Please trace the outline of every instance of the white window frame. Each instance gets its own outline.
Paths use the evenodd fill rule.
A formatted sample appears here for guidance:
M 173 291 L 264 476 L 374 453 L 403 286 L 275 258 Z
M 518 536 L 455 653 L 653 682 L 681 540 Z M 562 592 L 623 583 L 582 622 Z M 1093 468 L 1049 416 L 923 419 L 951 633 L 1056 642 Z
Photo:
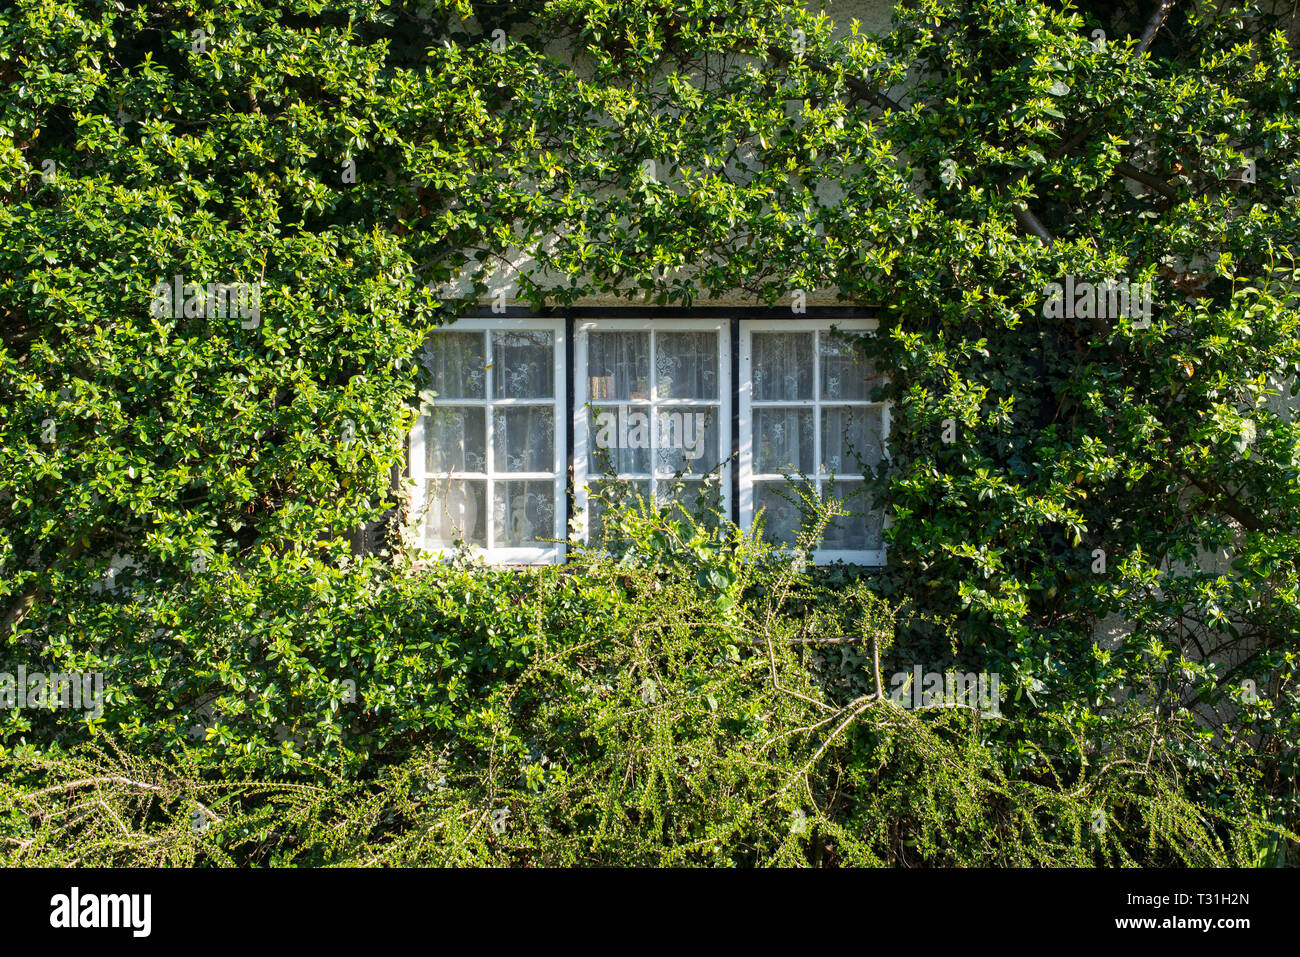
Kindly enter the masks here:
M 890 407 L 888 402 L 873 402 L 869 400 L 826 400 L 821 397 L 820 337 L 833 329 L 847 333 L 875 332 L 879 326 L 875 319 L 792 319 L 757 319 L 740 321 L 739 401 L 739 444 L 738 453 L 739 485 L 738 516 L 741 529 L 751 529 L 754 518 L 754 481 L 774 481 L 782 476 L 766 473 L 756 476 L 753 470 L 753 410 L 755 406 L 752 389 L 753 356 L 752 335 L 756 332 L 782 332 L 813 333 L 813 398 L 808 400 L 757 402 L 758 407 L 768 405 L 780 407 L 803 406 L 813 409 L 814 462 L 821 463 L 821 410 L 823 406 L 881 407 L 883 455 L 889 460 Z M 812 564 L 823 565 L 838 561 L 863 565 L 884 566 L 886 561 L 886 549 L 883 542 L 881 548 L 854 550 L 817 548 L 809 557 Z M 820 472 L 814 477 L 819 491 L 824 487 L 829 475 Z M 883 517 L 882 530 L 890 525 L 889 516 Z
M 486 471 L 447 474 L 426 472 L 425 439 L 425 412 L 438 403 L 421 403 L 419 415 L 410 435 L 408 463 L 408 473 L 413 483 L 410 506 L 414 532 L 420 549 L 446 561 L 455 553 L 452 548 L 428 549 L 424 535 L 424 510 L 429 507 L 428 483 L 453 478 L 485 481 L 484 516 L 486 546 L 470 545 L 471 552 L 489 562 L 500 564 L 558 564 L 565 560 L 567 412 L 565 407 L 567 392 L 565 323 L 562 318 L 468 318 L 460 319 L 431 333 L 436 336 L 443 332 L 480 332 L 486 334 L 484 399 L 448 398 L 446 405 L 481 407 L 485 409 L 486 435 Z M 554 335 L 553 409 L 555 413 L 553 475 L 545 473 L 503 473 L 495 469 L 494 411 L 513 406 L 542 406 L 546 400 L 495 398 L 491 334 L 498 331 L 548 331 Z M 496 547 L 494 541 L 494 490 L 496 481 L 541 481 L 552 480 L 554 513 L 553 544 L 537 547 Z
M 575 324 L 574 389 L 574 408 L 572 412 L 574 443 L 573 461 L 575 498 L 574 513 L 578 535 L 585 541 L 590 531 L 590 500 L 589 481 L 622 478 L 631 481 L 649 481 L 651 498 L 655 496 L 657 483 L 666 479 L 655 476 L 655 454 L 657 446 L 657 427 L 650 427 L 649 473 L 624 474 L 619 476 L 596 475 L 589 472 L 588 465 L 591 438 L 587 405 L 589 401 L 588 337 L 591 332 L 612 331 L 650 332 L 650 396 L 649 405 L 652 423 L 657 423 L 654 413 L 661 409 L 676 406 L 714 405 L 712 401 L 695 399 L 659 399 L 656 394 L 658 375 L 655 362 L 655 332 L 711 332 L 717 336 L 719 390 L 717 427 L 719 446 L 707 455 L 712 468 L 714 452 L 721 461 L 721 504 L 724 515 L 731 515 L 732 406 L 730 319 L 705 318 L 659 319 L 610 319 L 581 320 Z M 603 405 L 626 404 L 617 400 L 596 399 Z

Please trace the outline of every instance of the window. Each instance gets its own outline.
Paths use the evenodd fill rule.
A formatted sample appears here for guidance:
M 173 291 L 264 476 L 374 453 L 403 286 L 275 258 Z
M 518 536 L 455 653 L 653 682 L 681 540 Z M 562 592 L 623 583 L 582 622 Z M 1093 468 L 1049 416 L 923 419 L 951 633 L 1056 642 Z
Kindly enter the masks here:
M 410 447 L 410 470 L 416 485 L 416 502 L 421 544 L 434 553 L 447 552 L 461 541 L 492 560 L 505 563 L 545 563 L 562 561 L 565 529 L 565 414 L 564 324 L 562 320 L 465 320 L 432 334 L 420 357 L 430 379 Z
M 806 480 L 803 491 L 840 499 L 849 513 L 827 528 L 821 546 L 811 557 L 816 564 L 839 560 L 867 564 L 884 564 L 883 514 L 873 508 L 863 477 L 884 460 L 888 421 L 885 404 L 869 401 L 872 388 L 878 384 L 874 370 L 859 361 L 851 344 L 832 332 L 832 325 L 846 333 L 874 329 L 872 322 L 822 322 L 815 320 L 754 320 L 741 323 L 740 390 L 740 524 L 748 528 L 759 509 L 764 510 L 765 534 L 769 540 L 792 545 L 802 524 L 797 483 Z
M 864 479 L 887 458 L 888 412 L 886 404 L 870 400 L 879 377 L 842 335 L 874 330 L 872 319 L 741 319 L 721 318 L 485 318 L 463 319 L 432 334 L 421 355 L 428 381 L 410 444 L 410 473 L 416 487 L 413 511 L 422 547 L 444 556 L 463 542 L 488 560 L 511 565 L 561 562 L 570 520 L 588 536 L 600 533 L 601 491 L 615 484 L 651 500 L 693 508 L 708 476 L 715 473 L 722 512 L 746 528 L 762 509 L 765 535 L 774 542 L 793 545 L 801 526 L 800 492 L 841 499 L 849 513 L 830 526 L 812 561 L 884 564 L 883 515 L 874 507 Z M 573 499 L 565 494 L 571 467 Z
M 582 322 L 576 328 L 577 390 L 574 417 L 575 455 L 575 514 L 591 535 L 599 532 L 599 502 L 588 494 L 614 481 L 627 484 L 646 499 L 664 503 L 671 498 L 688 508 L 698 499 L 707 473 L 720 469 L 723 514 L 730 514 L 730 469 L 729 456 L 731 412 L 729 324 L 722 320 L 601 320 Z

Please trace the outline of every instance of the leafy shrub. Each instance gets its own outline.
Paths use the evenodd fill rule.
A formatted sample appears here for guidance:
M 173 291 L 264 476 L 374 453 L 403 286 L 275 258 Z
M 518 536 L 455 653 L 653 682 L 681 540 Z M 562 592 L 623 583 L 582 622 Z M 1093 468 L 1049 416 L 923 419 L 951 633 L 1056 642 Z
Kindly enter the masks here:
M 637 503 L 605 512 L 607 540 L 568 568 L 521 576 L 452 567 L 413 579 L 419 590 L 377 605 L 421 623 L 408 634 L 440 640 L 406 655 L 375 653 L 405 664 L 374 673 L 390 682 L 377 694 L 362 684 L 363 710 L 384 710 L 395 685 L 437 704 L 388 712 L 402 719 L 382 731 L 339 723 L 336 751 L 287 763 L 300 773 L 282 782 L 257 777 L 270 746 L 240 762 L 237 748 L 179 746 L 166 761 L 99 745 L 69 751 L 19 747 L 4 753 L 3 836 L 10 864 L 189 864 L 193 863 L 651 865 L 1077 864 L 1166 861 L 1209 865 L 1249 861 L 1269 832 L 1248 779 L 1220 789 L 1218 804 L 1196 804 L 1183 791 L 1196 762 L 1170 755 L 1124 775 L 1129 737 L 1148 744 L 1146 714 L 1116 709 L 1109 734 L 1079 743 L 1081 753 L 1105 744 L 1107 765 L 1097 770 L 1050 761 L 1029 774 L 990 720 L 959 710 L 911 711 L 891 700 L 879 670 L 895 629 L 896 612 L 860 582 L 851 586 L 805 569 L 788 554 L 718 523 Z M 851 645 L 861 653 L 849 684 L 817 657 L 819 648 Z M 353 762 L 376 750 L 364 775 L 318 766 L 350 745 Z M 721 601 L 716 575 L 730 580 L 733 598 Z M 803 545 L 833 518 L 829 504 Z

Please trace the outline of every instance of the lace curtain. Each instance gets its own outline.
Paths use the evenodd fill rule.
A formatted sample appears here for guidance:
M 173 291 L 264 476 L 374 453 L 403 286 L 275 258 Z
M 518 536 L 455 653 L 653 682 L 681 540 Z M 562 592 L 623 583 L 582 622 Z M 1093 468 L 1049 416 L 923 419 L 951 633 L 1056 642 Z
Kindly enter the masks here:
M 554 335 L 551 331 L 495 330 L 488 332 L 441 331 L 435 334 L 420 355 L 429 376 L 433 402 L 423 414 L 427 499 L 424 519 L 426 546 L 438 549 L 460 541 L 486 548 L 490 524 L 494 547 L 545 546 L 555 534 L 555 419 Z M 529 472 L 547 478 L 509 479 Z M 488 475 L 492 478 L 491 502 L 488 498 Z M 490 376 L 484 357 L 491 352 Z M 491 428 L 491 452 L 488 456 L 489 424 Z
M 786 401 L 809 400 L 813 398 L 813 333 L 755 333 L 752 337 L 752 394 L 755 401 Z
M 874 469 L 883 460 L 883 416 L 880 406 L 838 406 L 826 405 L 821 408 L 821 426 L 822 464 L 825 473 L 847 476 L 852 474 L 861 475 L 868 469 Z
M 486 377 L 483 332 L 453 332 L 447 331 L 435 333 L 420 352 L 419 357 L 430 378 L 429 388 L 438 399 L 456 398 L 481 399 L 485 397 Z
M 719 399 L 718 342 L 716 332 L 654 332 L 654 358 L 653 375 L 650 362 L 651 336 L 650 331 L 594 331 L 587 335 L 587 357 L 588 395 L 593 400 L 642 401 L 684 398 L 714 400 Z
M 660 332 L 655 335 L 656 369 L 656 398 L 664 399 L 684 398 L 718 400 L 718 339 L 714 332 Z
M 649 332 L 592 332 L 587 335 L 588 393 L 592 400 L 606 399 L 623 401 L 648 400 L 651 386 L 650 379 Z
M 872 364 L 862 359 L 856 352 L 852 343 L 841 339 L 828 332 L 818 333 L 818 347 L 820 367 L 821 399 L 830 401 L 839 400 L 869 400 L 871 390 L 877 383 L 877 372 Z
M 518 399 L 554 399 L 554 335 L 549 331 L 494 331 L 492 335 L 493 351 L 494 397 Z
M 589 415 L 588 469 L 597 474 L 647 475 L 653 467 L 655 475 L 703 474 L 719 463 L 719 407 L 715 405 L 683 406 L 675 400 L 696 399 L 714 403 L 721 399 L 717 332 L 648 331 L 592 331 L 586 336 L 587 381 L 591 407 Z M 656 451 L 652 459 L 649 447 L 653 441 Z
M 802 471 L 810 475 L 815 472 L 814 451 L 813 409 L 760 407 L 753 410 L 753 426 L 755 457 L 754 468 L 756 473 L 767 474 Z
M 494 473 L 555 473 L 555 411 L 552 405 L 536 406 L 497 407 L 493 413 L 494 449 Z
M 800 486 L 788 480 L 754 482 L 754 509 L 764 509 L 765 537 L 776 543 L 793 544 L 805 522 L 800 493 L 841 498 L 850 514 L 834 521 L 827 529 L 820 547 L 830 550 L 880 548 L 882 520 L 874 511 L 860 476 L 883 460 L 883 414 L 880 406 L 860 404 L 870 400 L 875 377 L 874 368 L 860 359 L 852 345 L 825 331 L 754 333 L 751 340 L 752 395 L 755 402 L 791 403 L 787 405 L 756 405 L 752 411 L 754 470 L 756 475 L 803 474 L 812 481 Z M 821 455 L 817 456 L 816 441 L 819 437 Z M 818 365 L 814 376 L 814 351 Z

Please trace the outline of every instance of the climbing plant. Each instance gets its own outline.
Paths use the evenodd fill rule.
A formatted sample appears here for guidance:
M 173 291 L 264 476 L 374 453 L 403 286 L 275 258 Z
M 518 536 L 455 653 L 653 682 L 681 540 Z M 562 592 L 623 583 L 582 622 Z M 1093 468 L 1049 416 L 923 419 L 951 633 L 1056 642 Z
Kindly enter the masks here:
M 900 611 L 888 669 L 951 662 L 1002 675 L 1004 718 L 984 743 L 1010 773 L 1036 780 L 1098 771 L 1137 788 L 1164 762 L 1206 806 L 1229 801 L 1242 774 L 1273 821 L 1296 825 L 1296 637 L 1300 632 L 1300 430 L 1290 411 L 1300 365 L 1293 278 L 1297 223 L 1296 23 L 1248 3 L 904 2 L 880 35 L 795 3 L 589 0 L 514 3 L 140 2 L 20 0 L 0 12 L 0 664 L 105 675 L 105 707 L 98 717 L 6 709 L 3 741 L 70 746 L 106 731 L 156 753 L 196 750 L 214 771 L 309 770 L 305 741 L 330 741 L 327 763 L 360 774 L 404 753 L 421 722 L 501 669 L 528 668 L 536 647 L 502 648 L 487 625 L 435 602 L 425 635 L 397 611 L 414 587 L 396 535 L 385 556 L 353 558 L 349 533 L 390 513 L 417 390 L 415 353 L 428 331 L 488 298 L 561 306 L 593 293 L 676 306 L 742 290 L 771 305 L 812 289 L 882 309 L 879 335 L 861 344 L 890 372 L 891 461 L 871 482 L 889 515 L 889 565 L 871 585 Z M 409 725 L 350 724 L 339 714 L 383 701 Z M 538 584 L 523 578 L 493 585 L 533 616 Z M 487 641 L 472 666 L 449 651 L 466 633 Z

